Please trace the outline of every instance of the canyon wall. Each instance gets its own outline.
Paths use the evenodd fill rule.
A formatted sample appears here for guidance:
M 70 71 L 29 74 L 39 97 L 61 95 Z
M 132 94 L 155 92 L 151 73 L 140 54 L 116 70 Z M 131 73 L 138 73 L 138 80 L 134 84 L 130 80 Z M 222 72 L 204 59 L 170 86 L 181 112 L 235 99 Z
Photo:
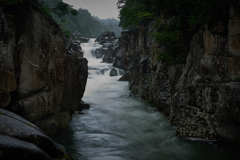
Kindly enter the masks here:
M 38 7 L 27 1 L 26 3 L 19 5 L 6 5 L 0 8 L 0 29 L 1 33 L 0 48 L 0 59 L 1 63 L 0 70 L 1 75 L 0 80 L 1 84 L 0 91 L 0 107 L 12 111 L 21 115 L 40 126 L 42 129 L 47 131 L 52 134 L 57 131 L 57 129 L 66 127 L 71 118 L 71 111 L 78 105 L 80 105 L 85 88 L 87 77 L 87 60 L 83 58 L 83 54 L 81 53 L 81 49 L 73 55 L 67 55 L 63 35 L 60 29 L 50 17 L 42 12 L 42 8 Z M 76 100 L 72 103 L 72 97 L 69 98 L 69 93 L 73 91 Z M 71 100 L 71 105 L 66 102 Z M 78 70 L 78 72 L 73 72 L 73 70 Z
M 36 1 L 26 0 L 24 1 L 14 1 L 11 3 L 7 1 L 1 2 L 0 7 L 0 103 L 0 158 L 3 159 L 42 159 L 71 159 L 66 154 L 63 147 L 57 144 L 43 133 L 43 131 L 50 135 L 55 135 L 58 131 L 67 127 L 71 119 L 72 112 L 77 109 L 81 109 L 81 99 L 84 92 L 88 74 L 87 60 L 83 56 L 80 45 L 78 49 L 70 46 L 69 50 L 75 50 L 75 52 L 67 52 L 62 31 L 44 10 Z M 19 115 L 12 114 L 13 112 Z
M 240 93 L 240 20 L 239 8 L 232 6 L 229 10 L 229 18 L 212 25 L 206 25 L 201 27 L 194 35 L 189 45 L 189 51 L 187 54 L 186 63 L 180 64 L 169 64 L 161 60 L 161 54 L 165 52 L 165 48 L 161 44 L 157 43 L 153 36 L 154 30 L 154 23 L 141 27 L 136 30 L 131 30 L 123 32 L 120 42 L 120 50 L 117 54 L 115 66 L 123 68 L 128 71 L 128 76 L 130 89 L 134 94 L 146 100 L 151 103 L 168 116 L 170 121 L 177 127 L 177 132 L 178 136 L 197 138 L 208 140 L 221 140 L 235 143 L 240 142 L 239 138 L 240 128 L 239 121 L 240 109 L 239 105 Z

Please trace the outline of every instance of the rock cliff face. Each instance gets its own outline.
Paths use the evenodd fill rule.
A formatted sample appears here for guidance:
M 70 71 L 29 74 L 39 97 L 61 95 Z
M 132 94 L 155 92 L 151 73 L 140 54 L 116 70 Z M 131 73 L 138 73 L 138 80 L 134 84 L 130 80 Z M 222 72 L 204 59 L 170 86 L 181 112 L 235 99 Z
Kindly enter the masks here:
M 169 65 L 158 59 L 159 54 L 164 51 L 164 47 L 159 46 L 151 36 L 154 29 L 152 24 L 146 27 L 140 28 L 136 31 L 128 31 L 123 33 L 120 42 L 120 50 L 116 59 L 115 64 L 129 71 L 128 76 L 131 91 L 135 94 L 152 103 L 167 114 L 172 123 L 177 127 L 177 134 L 186 137 L 201 138 L 209 140 L 225 140 L 240 143 L 239 137 L 240 129 L 240 110 L 239 106 L 240 92 L 240 36 L 240 19 L 239 8 L 232 7 L 229 12 L 229 18 L 214 25 L 202 27 L 192 38 L 189 51 L 185 65 L 177 64 Z
M 82 58 L 82 53 L 79 51 L 79 56 L 67 55 L 65 47 L 63 35 L 61 31 L 51 18 L 44 14 L 41 8 L 36 6 L 30 1 L 26 1 L 26 3 L 14 5 L 2 5 L 0 8 L 0 80 L 0 107 L 14 112 L 19 114 L 38 125 L 42 129 L 50 134 L 54 134 L 58 129 L 66 127 L 71 118 L 71 112 L 75 106 L 80 105 L 81 99 L 83 95 L 87 78 L 87 63 L 86 59 Z M 71 98 L 75 98 L 74 102 Z M 72 87 L 75 87 L 72 91 Z M 71 103 L 66 102 L 71 101 Z
M 120 41 L 120 49 L 117 55 L 116 60 L 113 65 L 124 69 L 128 71 L 129 86 L 132 93 L 150 102 L 156 106 L 160 110 L 167 114 L 168 114 L 170 110 L 171 94 L 172 87 L 180 75 L 182 65 L 169 66 L 163 62 L 159 61 L 158 57 L 159 53 L 163 50 L 154 39 L 152 36 L 153 29 L 150 25 L 149 27 L 143 27 L 136 31 L 127 31 L 122 34 Z
M 68 123 L 71 119 L 72 110 L 81 109 L 81 99 L 84 92 L 88 74 L 87 60 L 83 56 L 80 45 L 74 41 L 70 46 L 67 51 L 62 32 L 52 19 L 44 13 L 42 8 L 38 5 L 36 1 L 28 0 L 24 1 L 14 1 L 12 4 L 7 1 L 0 3 L 0 95 L 0 159 L 19 159 L 26 160 L 30 159 L 43 160 L 70 160 L 71 158 L 66 153 L 63 147 L 56 143 L 49 137 L 44 134 L 42 130 L 50 135 L 54 135 L 60 129 L 67 127 Z M 11 112 L 19 113 L 23 118 Z
M 239 35 L 240 31 L 240 17 L 237 10 L 233 8 L 231 8 L 228 24 L 220 23 L 213 27 L 206 26 L 205 29 L 199 31 L 193 38 L 191 45 L 191 49 L 185 67 L 176 87 L 176 91 L 173 96 L 171 110 L 171 116 L 172 122 L 178 126 L 177 133 L 183 136 L 187 136 L 214 139 L 219 138 L 223 138 L 234 141 L 235 140 L 239 141 L 240 126 L 239 123 L 240 112 L 239 108 L 240 90 L 240 50 L 239 45 L 240 39 Z

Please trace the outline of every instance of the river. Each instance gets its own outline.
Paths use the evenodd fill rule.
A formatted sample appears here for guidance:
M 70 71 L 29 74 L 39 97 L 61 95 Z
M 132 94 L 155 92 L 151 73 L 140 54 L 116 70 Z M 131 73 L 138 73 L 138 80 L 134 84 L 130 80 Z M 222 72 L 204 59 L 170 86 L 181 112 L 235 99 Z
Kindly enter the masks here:
M 112 67 L 112 64 L 101 63 L 101 59 L 96 59 L 91 52 L 100 46 L 94 42 L 94 38 L 87 43 L 81 44 L 85 55 L 89 62 L 89 76 L 86 91 L 83 100 L 91 105 L 90 109 L 84 111 L 84 114 L 74 114 L 69 130 L 60 134 L 59 141 L 64 144 L 76 160 L 230 160 L 234 158 L 231 152 L 220 149 L 215 145 L 211 145 L 200 142 L 194 142 L 188 141 L 178 138 L 175 134 L 175 129 L 169 123 L 165 116 L 158 112 L 152 107 L 140 100 L 130 95 L 127 82 L 118 82 L 119 76 L 115 77 L 109 77 L 109 71 Z

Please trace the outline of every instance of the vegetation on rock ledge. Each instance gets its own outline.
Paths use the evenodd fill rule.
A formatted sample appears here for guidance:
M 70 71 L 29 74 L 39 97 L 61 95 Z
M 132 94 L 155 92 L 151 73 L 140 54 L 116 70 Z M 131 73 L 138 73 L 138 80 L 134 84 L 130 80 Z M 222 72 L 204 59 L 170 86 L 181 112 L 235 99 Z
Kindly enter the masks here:
M 187 54 L 188 50 L 188 45 L 194 33 L 201 27 L 205 24 L 216 24 L 220 20 L 227 19 L 229 14 L 228 10 L 230 4 L 236 0 L 223 1 L 215 0 L 150 0 L 118 0 L 118 5 L 121 10 L 120 12 L 121 26 L 126 29 L 135 29 L 142 25 L 147 25 L 153 21 L 157 22 L 155 26 L 156 31 L 153 35 L 160 45 L 163 45 L 166 49 L 169 59 L 173 60 L 174 63 L 184 63 L 184 60 L 178 61 L 180 57 Z M 162 55 L 159 57 L 163 57 Z

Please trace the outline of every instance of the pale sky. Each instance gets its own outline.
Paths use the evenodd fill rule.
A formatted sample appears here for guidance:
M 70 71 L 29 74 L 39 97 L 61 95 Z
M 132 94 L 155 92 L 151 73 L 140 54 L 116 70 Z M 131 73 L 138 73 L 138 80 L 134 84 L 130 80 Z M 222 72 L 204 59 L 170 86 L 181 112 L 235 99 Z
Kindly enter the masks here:
M 73 6 L 77 9 L 78 8 L 88 9 L 90 13 L 94 16 L 96 16 L 102 18 L 118 18 L 119 14 L 119 10 L 118 10 L 116 5 L 117 1 L 118 0 L 62 0 L 65 2 Z

